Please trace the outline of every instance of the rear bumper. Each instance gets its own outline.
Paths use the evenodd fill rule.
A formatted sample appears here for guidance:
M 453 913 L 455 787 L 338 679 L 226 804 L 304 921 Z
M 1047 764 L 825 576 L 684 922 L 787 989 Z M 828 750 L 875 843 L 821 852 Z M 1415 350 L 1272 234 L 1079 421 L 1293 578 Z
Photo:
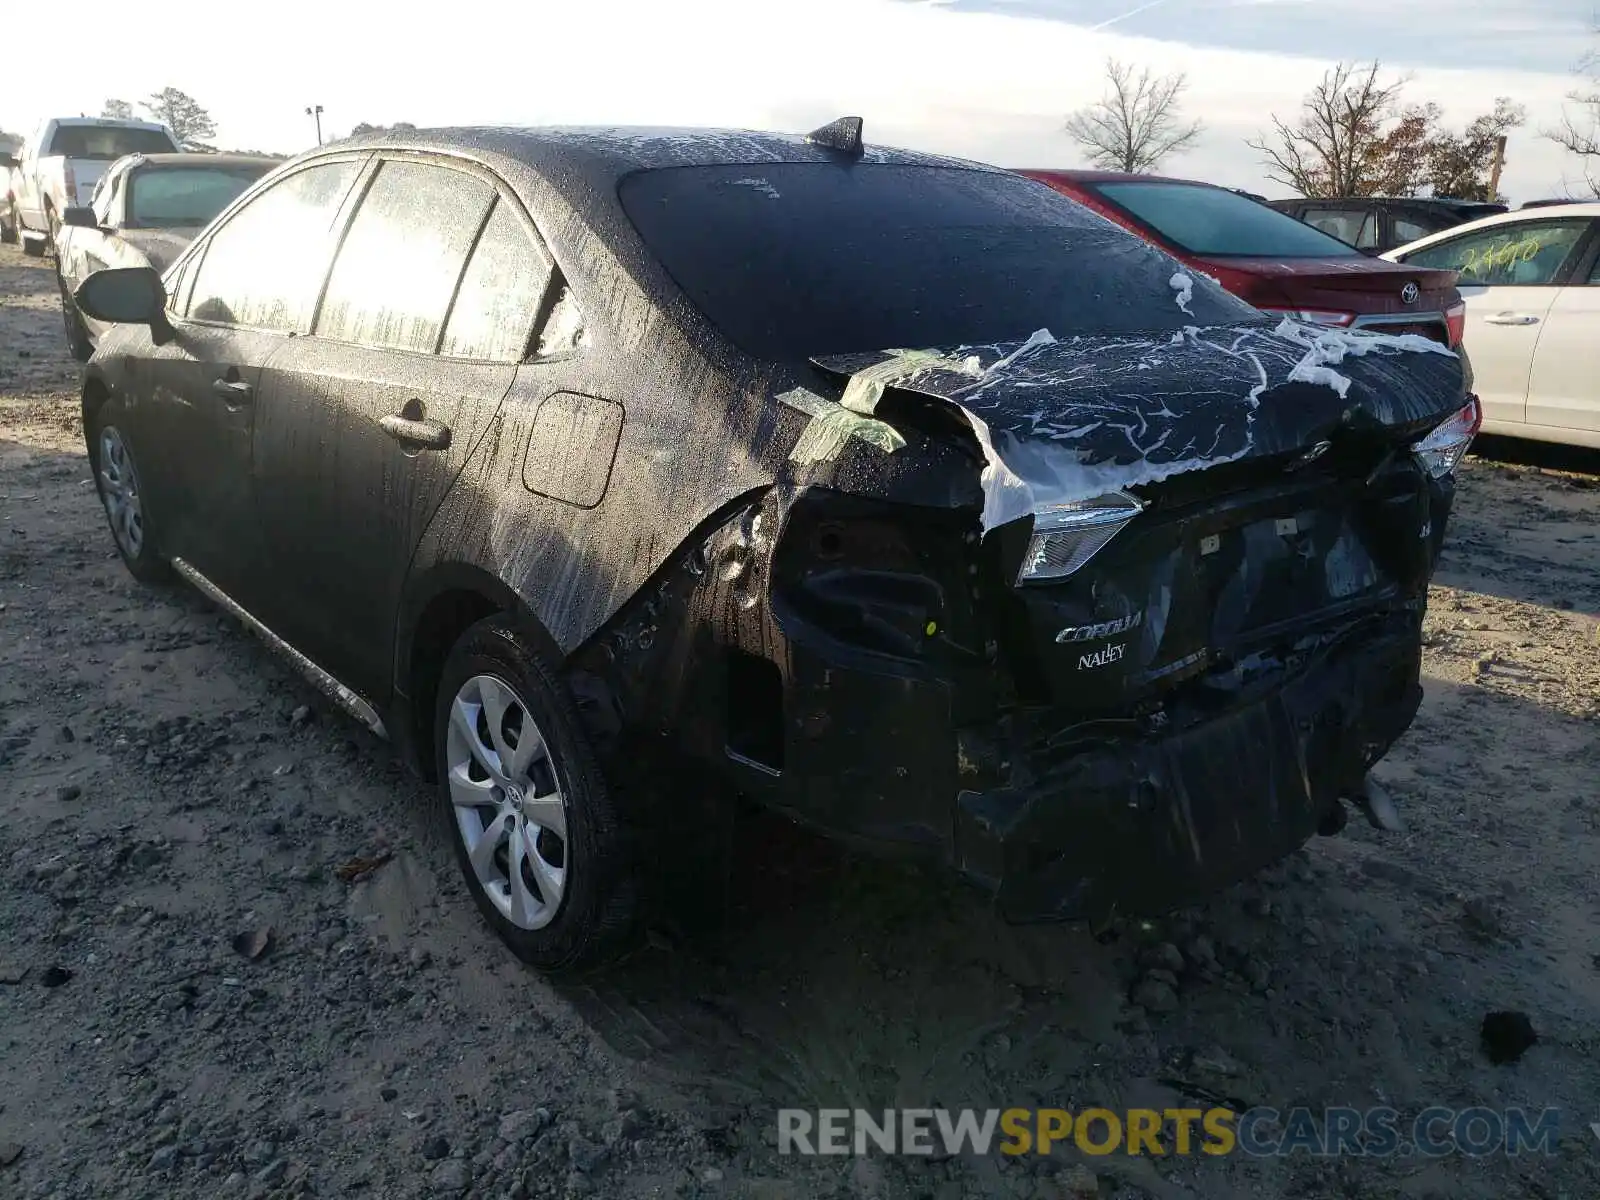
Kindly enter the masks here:
M 1000 911 L 1011 920 L 1033 920 L 1102 915 L 1109 912 L 1159 913 L 1226 886 L 1295 850 L 1314 833 L 1320 818 L 1344 797 L 1409 725 L 1420 703 L 1420 627 L 1417 613 L 1396 613 L 1376 625 L 1366 623 L 1323 648 L 1294 674 L 1242 702 L 1159 736 L 1097 731 L 1091 726 L 1052 731 L 1037 717 L 1014 723 L 999 739 L 1009 770 L 997 787 L 961 791 L 956 799 L 955 864 L 966 876 L 994 890 Z

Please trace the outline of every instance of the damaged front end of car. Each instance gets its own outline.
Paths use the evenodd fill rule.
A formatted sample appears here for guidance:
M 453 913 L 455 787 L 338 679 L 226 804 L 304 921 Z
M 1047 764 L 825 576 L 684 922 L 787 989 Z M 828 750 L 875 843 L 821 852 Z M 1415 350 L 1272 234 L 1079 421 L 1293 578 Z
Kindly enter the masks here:
M 740 789 L 810 825 L 864 846 L 935 856 L 994 894 L 1001 913 L 1017 921 L 1163 910 L 1243 877 L 1338 823 L 1346 800 L 1372 808 L 1366 773 L 1410 724 L 1419 703 L 1421 617 L 1453 495 L 1453 474 L 1479 419 L 1456 358 L 1392 339 L 1313 334 L 1288 323 L 1145 340 L 1031 338 L 1006 345 L 815 360 L 837 389 L 797 390 L 776 398 L 807 418 L 779 483 L 727 510 L 579 656 L 580 671 L 602 681 L 611 723 L 642 755 L 664 743 L 729 773 Z

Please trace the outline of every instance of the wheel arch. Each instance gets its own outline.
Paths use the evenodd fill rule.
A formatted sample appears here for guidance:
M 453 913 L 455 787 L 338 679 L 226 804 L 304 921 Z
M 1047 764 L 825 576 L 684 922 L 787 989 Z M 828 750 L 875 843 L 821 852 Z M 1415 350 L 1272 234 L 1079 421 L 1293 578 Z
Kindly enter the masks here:
M 404 752 L 425 779 L 433 780 L 435 768 L 432 723 L 438 685 L 448 653 L 468 627 L 499 613 L 510 615 L 525 634 L 532 638 L 552 663 L 561 664 L 567 658 L 538 617 L 508 584 L 484 568 L 465 562 L 438 563 L 411 581 L 402 599 L 396 625 L 394 669 L 394 715 L 389 728 Z
M 98 372 L 91 370 L 86 373 L 81 395 L 81 412 L 86 448 L 91 468 L 98 470 L 97 446 L 91 434 L 94 418 L 98 412 L 111 397 L 111 389 L 108 383 Z

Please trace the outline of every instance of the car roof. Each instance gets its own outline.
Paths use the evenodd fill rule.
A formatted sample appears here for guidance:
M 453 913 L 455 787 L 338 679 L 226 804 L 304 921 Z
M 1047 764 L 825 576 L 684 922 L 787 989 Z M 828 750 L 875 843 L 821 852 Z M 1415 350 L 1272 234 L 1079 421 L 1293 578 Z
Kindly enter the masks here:
M 1600 201 L 1542 206 L 1530 211 L 1520 210 L 1498 213 L 1440 231 L 1391 250 L 1380 256 L 1386 258 L 1458 237 L 1465 233 L 1497 226 L 1532 221 L 1548 221 L 1574 217 L 1600 220 Z
M 167 166 L 191 166 L 200 165 L 241 166 L 265 164 L 275 165 L 285 161 L 283 157 L 261 155 L 197 152 L 134 154 L 128 157 L 138 159 L 144 165 Z
M 490 165 L 517 163 L 531 167 L 554 183 L 560 176 L 592 186 L 610 186 L 636 171 L 685 166 L 744 165 L 841 162 L 842 153 L 806 142 L 803 136 L 734 129 L 637 126 L 559 126 L 545 127 L 477 126 L 391 131 L 326 144 L 321 150 L 406 149 L 466 152 Z M 866 143 L 857 162 L 946 167 L 1001 173 L 998 168 L 974 162 Z

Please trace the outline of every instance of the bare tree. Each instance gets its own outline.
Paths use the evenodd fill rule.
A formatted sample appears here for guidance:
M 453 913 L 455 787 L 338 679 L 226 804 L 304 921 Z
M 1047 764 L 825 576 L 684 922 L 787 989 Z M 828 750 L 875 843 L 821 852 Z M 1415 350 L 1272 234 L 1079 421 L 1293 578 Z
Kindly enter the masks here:
M 1274 114 L 1271 134 L 1247 143 L 1265 156 L 1268 177 L 1307 196 L 1348 196 L 1377 194 L 1413 181 L 1394 177 L 1394 143 L 1384 144 L 1397 131 L 1389 126 L 1398 116 L 1414 130 L 1419 120 L 1424 127 L 1431 122 L 1426 109 L 1397 114 L 1399 98 L 1406 81 L 1403 77 L 1386 83 L 1379 81 L 1380 64 L 1375 61 L 1367 65 L 1341 63 L 1329 70 L 1304 101 L 1300 115 L 1292 124 Z M 1414 135 L 1400 140 L 1415 142 Z
M 1138 70 L 1109 58 L 1106 65 L 1108 91 L 1098 102 L 1070 114 L 1064 129 L 1086 152 L 1090 162 L 1099 168 L 1141 173 L 1151 171 L 1166 156 L 1188 150 L 1203 131 L 1202 122 L 1183 120 L 1180 110 L 1187 79 L 1183 73 L 1152 77 L 1148 68 Z
M 127 120 L 133 118 L 134 114 L 133 107 L 129 102 L 118 99 L 107 99 L 104 103 L 101 117 Z
M 191 97 L 179 89 L 170 86 L 148 98 L 141 104 L 155 119 L 164 123 L 171 129 L 180 144 L 202 140 L 215 135 L 215 124 L 207 110 Z
M 1590 190 L 1595 196 L 1600 197 L 1600 51 L 1591 51 L 1577 64 L 1577 72 L 1586 77 L 1586 84 L 1568 94 L 1570 106 L 1564 110 L 1561 123 L 1543 135 L 1579 158 Z

